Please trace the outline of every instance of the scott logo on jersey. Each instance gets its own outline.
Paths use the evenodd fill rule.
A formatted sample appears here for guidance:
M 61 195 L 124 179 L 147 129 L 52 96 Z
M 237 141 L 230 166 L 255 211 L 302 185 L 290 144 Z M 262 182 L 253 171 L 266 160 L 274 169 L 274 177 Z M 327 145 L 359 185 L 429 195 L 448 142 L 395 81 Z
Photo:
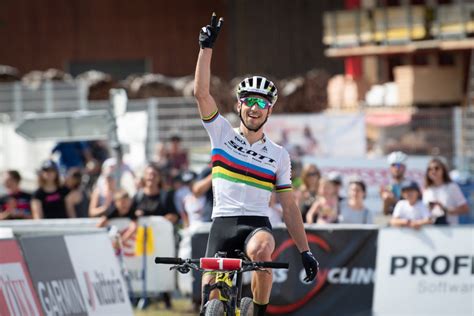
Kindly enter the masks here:
M 233 148 L 238 150 L 239 152 L 250 155 L 260 160 L 265 161 L 265 160 L 271 163 L 275 162 L 275 160 L 271 158 L 258 153 L 250 149 L 247 149 L 237 144 L 232 140 L 229 140 L 229 143 L 232 147 Z

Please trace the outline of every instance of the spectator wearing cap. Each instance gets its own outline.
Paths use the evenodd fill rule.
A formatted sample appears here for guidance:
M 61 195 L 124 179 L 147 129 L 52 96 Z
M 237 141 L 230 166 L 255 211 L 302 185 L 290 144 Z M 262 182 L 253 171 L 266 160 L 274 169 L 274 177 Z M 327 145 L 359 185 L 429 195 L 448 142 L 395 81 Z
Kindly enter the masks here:
M 338 223 L 355 224 L 373 224 L 373 217 L 372 213 L 364 204 L 364 200 L 366 196 L 366 185 L 362 179 L 353 177 L 349 181 L 347 198 L 340 202 L 339 212 Z
M 21 190 L 20 185 L 21 180 L 21 176 L 19 172 L 15 170 L 9 170 L 5 172 L 3 184 L 7 191 L 7 194 L 0 196 L 0 220 L 11 219 L 32 219 L 31 204 L 31 194 L 28 193 Z
M 394 209 L 390 223 L 391 226 L 402 227 L 408 227 L 418 229 L 425 225 L 432 224 L 433 222 L 430 211 L 422 201 L 421 191 L 417 183 L 413 181 L 406 181 L 401 184 L 402 199 L 397 202 Z
M 441 217 L 445 215 L 448 224 L 459 224 L 459 215 L 464 214 L 469 212 L 469 207 L 466 199 L 457 183 L 452 182 L 446 165 L 440 158 L 432 158 L 428 164 L 425 175 L 425 187 L 423 193 L 423 200 L 426 205 L 428 205 L 435 217 Z
M 390 166 L 390 174 L 391 178 L 388 186 L 382 186 L 380 191 L 380 195 L 383 201 L 383 212 L 386 216 L 392 214 L 396 203 L 401 199 L 401 186 L 405 180 L 406 165 L 407 155 L 400 151 L 396 151 L 388 154 L 387 161 Z
M 55 162 L 51 160 L 47 160 L 42 165 L 38 175 L 38 189 L 34 192 L 31 204 L 32 208 L 32 214 L 34 219 L 51 218 L 72 218 L 76 217 L 75 211 L 71 200 L 69 196 L 69 191 L 61 182 L 58 168 Z

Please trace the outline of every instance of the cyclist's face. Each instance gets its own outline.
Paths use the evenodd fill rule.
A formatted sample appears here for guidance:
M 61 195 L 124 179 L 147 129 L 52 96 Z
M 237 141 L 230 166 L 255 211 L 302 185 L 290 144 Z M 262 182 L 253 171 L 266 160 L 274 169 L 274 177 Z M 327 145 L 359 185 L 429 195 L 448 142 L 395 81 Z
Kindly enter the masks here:
M 239 111 L 241 111 L 241 117 L 248 129 L 256 129 L 260 127 L 262 123 L 264 123 L 267 118 L 267 116 L 271 114 L 272 109 L 271 107 L 263 109 L 259 106 L 257 102 L 252 105 L 246 103 L 240 100 L 238 107 Z M 269 102 L 263 98 L 256 95 L 252 95 L 248 98 L 255 98 L 262 99 L 265 103 Z

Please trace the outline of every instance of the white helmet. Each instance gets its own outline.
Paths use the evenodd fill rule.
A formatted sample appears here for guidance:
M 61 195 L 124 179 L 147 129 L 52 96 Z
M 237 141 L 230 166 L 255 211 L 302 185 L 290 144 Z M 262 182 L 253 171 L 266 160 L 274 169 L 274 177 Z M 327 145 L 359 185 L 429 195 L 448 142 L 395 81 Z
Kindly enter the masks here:
M 404 164 L 408 157 L 406 154 L 400 151 L 397 151 L 390 153 L 387 158 L 387 160 L 390 165 L 395 164 Z
M 238 99 L 245 97 L 250 94 L 256 94 L 261 95 L 269 99 L 269 100 L 273 106 L 277 100 L 277 95 L 278 91 L 276 87 L 273 82 L 264 77 L 260 76 L 253 76 L 243 79 L 239 84 L 237 88 L 236 93 Z

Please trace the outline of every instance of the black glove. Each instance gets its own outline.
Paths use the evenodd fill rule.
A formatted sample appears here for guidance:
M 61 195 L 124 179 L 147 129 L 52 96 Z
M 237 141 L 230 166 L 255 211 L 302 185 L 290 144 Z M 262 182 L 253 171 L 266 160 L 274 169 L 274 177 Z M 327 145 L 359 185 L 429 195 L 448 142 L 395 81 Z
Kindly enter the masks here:
M 303 281 L 309 282 L 313 281 L 316 277 L 319 270 L 319 262 L 318 262 L 310 251 L 305 251 L 301 253 L 302 258 L 302 262 L 306 272 L 306 277 Z
M 212 48 L 224 21 L 222 17 L 217 22 L 217 17 L 215 13 L 214 12 L 211 18 L 211 24 L 206 26 L 201 29 L 199 36 L 199 43 L 201 48 Z

